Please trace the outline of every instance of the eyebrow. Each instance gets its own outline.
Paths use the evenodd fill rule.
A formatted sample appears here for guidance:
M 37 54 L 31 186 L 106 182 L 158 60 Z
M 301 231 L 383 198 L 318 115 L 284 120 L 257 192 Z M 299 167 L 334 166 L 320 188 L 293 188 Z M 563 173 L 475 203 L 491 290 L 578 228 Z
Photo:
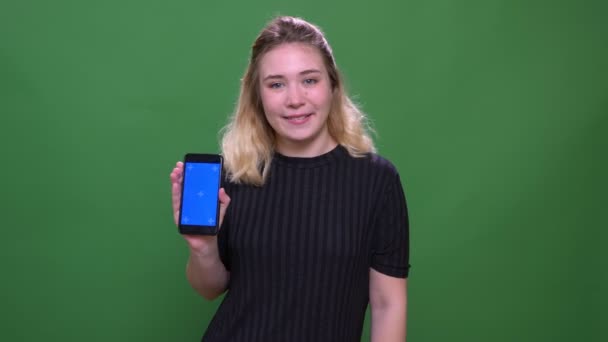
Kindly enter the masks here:
M 306 75 L 314 73 L 321 73 L 321 71 L 317 69 L 308 69 L 299 73 L 299 75 Z M 265 81 L 269 79 L 281 79 L 285 77 L 282 75 L 269 75 L 265 77 L 264 77 L 263 81 Z

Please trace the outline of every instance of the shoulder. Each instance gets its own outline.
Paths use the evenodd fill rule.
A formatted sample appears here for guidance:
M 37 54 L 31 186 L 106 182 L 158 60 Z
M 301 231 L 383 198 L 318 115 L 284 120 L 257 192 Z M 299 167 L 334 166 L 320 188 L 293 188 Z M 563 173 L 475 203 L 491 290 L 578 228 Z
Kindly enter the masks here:
M 343 176 L 344 177 L 352 179 L 358 186 L 369 187 L 375 191 L 383 192 L 387 189 L 401 184 L 401 182 L 398 170 L 394 163 L 387 158 L 377 153 L 367 153 L 360 156 L 355 156 L 347 154 L 346 158 L 346 163 L 340 168 Z
M 388 173 L 392 175 L 398 175 L 398 171 L 395 165 L 390 161 L 386 158 L 378 154 L 374 153 L 370 153 L 368 156 L 371 167 L 378 169 L 380 172 L 384 172 Z
M 351 162 L 358 166 L 366 169 L 371 173 L 391 178 L 396 177 L 399 175 L 397 168 L 390 160 L 377 153 L 368 153 L 360 157 L 350 156 Z

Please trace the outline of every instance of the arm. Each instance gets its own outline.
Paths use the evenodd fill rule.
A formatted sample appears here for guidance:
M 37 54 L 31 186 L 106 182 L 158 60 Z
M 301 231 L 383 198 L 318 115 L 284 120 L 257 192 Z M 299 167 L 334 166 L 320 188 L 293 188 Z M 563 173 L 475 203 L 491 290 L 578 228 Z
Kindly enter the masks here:
M 217 236 L 183 235 L 188 244 L 190 251 L 190 255 L 186 269 L 187 278 L 192 287 L 202 296 L 209 300 L 213 300 L 226 290 L 230 278 L 230 274 L 226 269 L 220 258 L 218 249 Z M 172 186 L 172 201 L 175 225 L 178 224 L 181 194 L 181 184 L 183 180 L 183 163 L 178 162 L 170 175 Z M 222 187 L 219 192 L 220 208 L 220 225 L 221 227 L 230 199 Z
M 199 248 L 194 248 L 192 243 L 189 240 L 190 250 L 190 256 L 188 261 L 186 270 L 187 278 L 192 287 L 202 296 L 209 300 L 213 300 L 223 293 L 227 288 L 230 274 L 226 269 L 219 256 L 217 244 L 217 237 L 204 237 L 208 240 L 203 244 L 199 244 Z M 191 237 L 186 237 L 187 240 Z
M 388 276 L 370 268 L 370 285 L 369 292 L 371 312 L 371 342 L 404 342 L 406 338 L 407 287 L 407 279 Z

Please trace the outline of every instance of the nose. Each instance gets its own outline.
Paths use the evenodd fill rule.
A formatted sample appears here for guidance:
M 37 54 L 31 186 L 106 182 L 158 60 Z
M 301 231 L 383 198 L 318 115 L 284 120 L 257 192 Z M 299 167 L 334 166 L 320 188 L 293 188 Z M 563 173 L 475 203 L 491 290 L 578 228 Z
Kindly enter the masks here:
M 299 88 L 301 87 L 296 86 L 292 86 L 288 88 L 287 92 L 286 103 L 288 107 L 293 108 L 298 108 L 304 105 L 304 94 L 302 93 L 302 89 Z

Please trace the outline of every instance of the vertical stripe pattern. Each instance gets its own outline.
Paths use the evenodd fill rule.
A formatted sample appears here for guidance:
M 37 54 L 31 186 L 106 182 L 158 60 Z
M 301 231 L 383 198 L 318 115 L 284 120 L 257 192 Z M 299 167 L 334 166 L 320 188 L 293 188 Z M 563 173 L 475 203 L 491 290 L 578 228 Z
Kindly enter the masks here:
M 298 158 L 275 155 L 268 180 L 264 186 L 258 187 L 240 184 L 226 183 L 225 188 L 232 200 L 218 238 L 220 253 L 223 262 L 231 274 L 228 292 L 203 337 L 203 341 L 266 341 L 360 341 L 368 301 L 370 268 L 393 277 L 407 277 L 409 268 L 409 230 L 406 202 L 398 173 L 390 162 L 375 154 L 360 158 L 351 157 L 342 145 L 333 150 L 315 158 Z

